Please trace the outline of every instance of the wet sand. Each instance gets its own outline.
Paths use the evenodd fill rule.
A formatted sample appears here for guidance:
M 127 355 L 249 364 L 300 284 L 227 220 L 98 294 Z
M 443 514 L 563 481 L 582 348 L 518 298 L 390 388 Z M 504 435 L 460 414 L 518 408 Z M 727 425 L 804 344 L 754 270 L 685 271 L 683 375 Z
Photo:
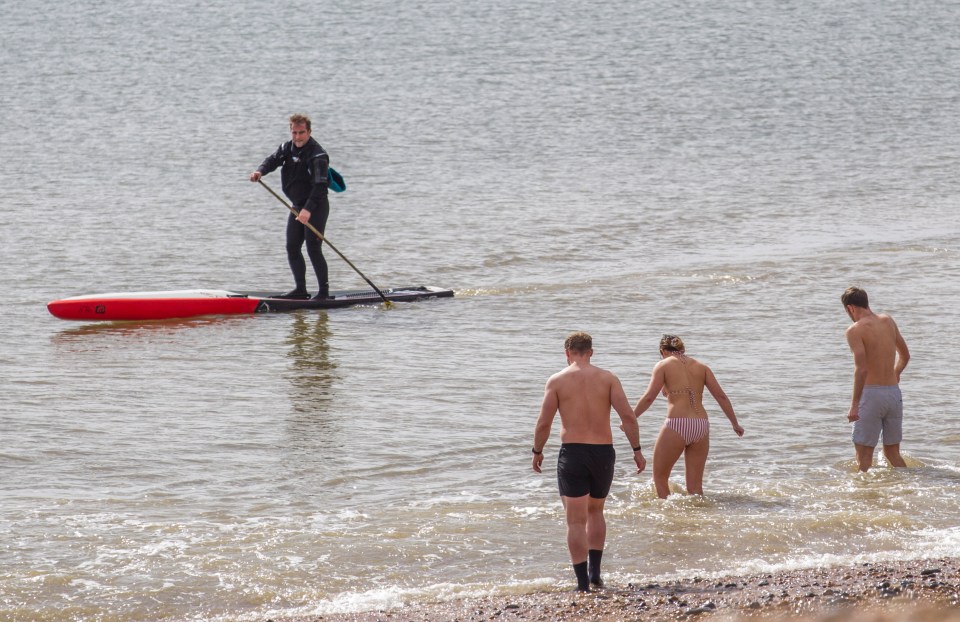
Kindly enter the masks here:
M 773 621 L 779 620 L 877 622 L 960 622 L 960 558 L 889 562 L 708 579 L 694 578 L 666 583 L 610 585 L 588 594 L 563 591 L 469 599 L 438 603 L 419 603 L 392 610 L 289 618 L 273 618 L 273 622 L 405 622 L 443 621 L 470 622 L 594 620 L 604 622 L 654 621 L 658 620 Z

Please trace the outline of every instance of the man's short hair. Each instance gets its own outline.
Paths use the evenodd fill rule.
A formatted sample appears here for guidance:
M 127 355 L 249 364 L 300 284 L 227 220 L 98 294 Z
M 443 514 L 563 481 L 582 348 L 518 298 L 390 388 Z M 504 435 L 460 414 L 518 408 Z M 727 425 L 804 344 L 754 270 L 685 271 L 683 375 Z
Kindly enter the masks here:
M 584 332 L 574 332 L 567 337 L 564 343 L 564 346 L 566 350 L 579 354 L 584 354 L 592 350 L 592 336 Z
M 847 288 L 841 296 L 841 301 L 844 306 L 851 305 L 869 310 L 868 296 L 866 291 L 856 286 L 852 286 Z
M 305 115 L 297 113 L 290 116 L 289 123 L 291 127 L 297 125 L 301 124 L 305 125 L 308 131 L 312 131 L 311 124 L 311 120 Z

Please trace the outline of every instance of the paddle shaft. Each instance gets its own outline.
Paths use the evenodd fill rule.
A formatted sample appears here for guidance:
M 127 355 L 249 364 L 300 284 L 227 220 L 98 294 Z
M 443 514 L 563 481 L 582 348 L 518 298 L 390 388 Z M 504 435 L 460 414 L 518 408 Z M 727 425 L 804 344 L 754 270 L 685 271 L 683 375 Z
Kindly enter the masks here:
M 355 271 L 368 283 L 381 298 L 387 307 L 391 307 L 392 303 L 388 300 L 381 290 L 368 278 L 341 252 L 320 232 L 311 224 L 308 222 L 304 225 L 322 241 L 324 242 L 335 252 Z M 300 214 L 296 208 L 295 208 L 260 179 L 258 182 L 268 191 L 291 211 L 295 216 Z

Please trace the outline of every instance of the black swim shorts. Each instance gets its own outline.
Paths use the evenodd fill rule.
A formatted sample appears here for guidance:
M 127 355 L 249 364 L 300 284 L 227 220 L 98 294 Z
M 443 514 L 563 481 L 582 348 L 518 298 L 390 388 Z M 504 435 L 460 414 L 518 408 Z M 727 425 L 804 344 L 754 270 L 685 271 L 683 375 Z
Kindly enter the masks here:
M 592 498 L 601 499 L 607 496 L 612 484 L 616 454 L 612 445 L 605 445 L 574 443 L 563 443 L 558 454 L 557 472 L 560 496 L 571 497 L 581 497 L 589 494 Z

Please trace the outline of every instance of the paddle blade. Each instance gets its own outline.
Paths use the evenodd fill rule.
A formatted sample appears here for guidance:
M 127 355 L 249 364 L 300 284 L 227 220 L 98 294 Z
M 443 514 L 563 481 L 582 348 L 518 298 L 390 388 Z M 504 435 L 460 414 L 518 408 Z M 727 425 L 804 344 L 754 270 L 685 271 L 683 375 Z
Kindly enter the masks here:
M 329 188 L 335 192 L 342 192 L 346 190 L 346 184 L 343 178 L 336 170 L 329 166 L 328 171 L 328 182 Z

